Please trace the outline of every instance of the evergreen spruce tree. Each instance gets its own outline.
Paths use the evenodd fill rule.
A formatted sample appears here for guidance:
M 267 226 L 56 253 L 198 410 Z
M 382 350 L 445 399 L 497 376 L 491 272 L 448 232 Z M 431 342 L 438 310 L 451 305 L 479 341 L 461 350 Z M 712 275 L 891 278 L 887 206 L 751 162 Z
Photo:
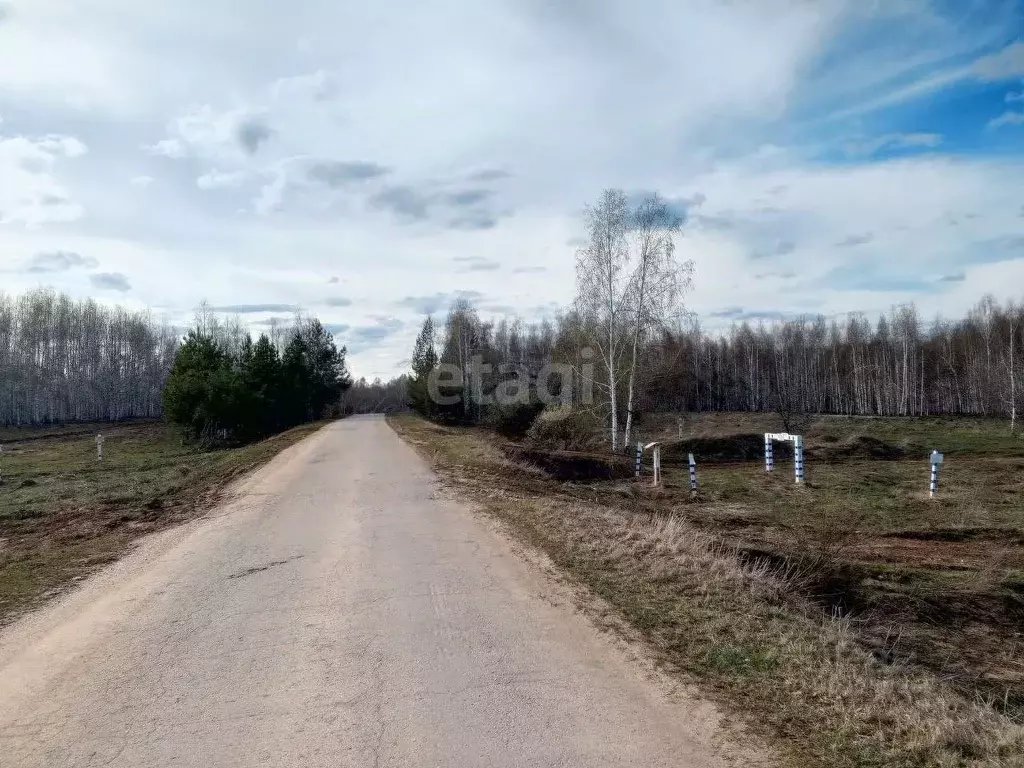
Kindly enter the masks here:
M 426 418 L 432 418 L 435 414 L 436 409 L 429 393 L 429 377 L 437 365 L 438 359 L 435 347 L 433 319 L 428 315 L 425 319 L 421 330 L 416 340 L 412 360 L 413 374 L 408 383 L 408 394 L 411 407 Z

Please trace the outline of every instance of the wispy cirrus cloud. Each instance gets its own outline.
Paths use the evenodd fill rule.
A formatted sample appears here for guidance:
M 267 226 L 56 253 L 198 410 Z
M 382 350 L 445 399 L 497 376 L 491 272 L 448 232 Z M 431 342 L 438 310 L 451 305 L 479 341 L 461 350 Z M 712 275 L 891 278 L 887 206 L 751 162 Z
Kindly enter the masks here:
M 997 52 L 983 56 L 973 63 L 971 70 L 972 74 L 985 81 L 995 81 L 1024 76 L 1024 42 L 1019 41 L 1010 44 Z
M 1011 111 L 1006 111 L 986 124 L 989 129 L 996 129 L 1008 126 L 1015 126 L 1024 125 L 1024 111 L 1019 112 Z
M 915 132 L 917 133 L 895 133 L 847 142 L 845 148 L 847 153 L 854 156 L 871 156 L 883 150 L 934 149 L 942 144 L 943 138 L 941 134 L 933 133 Z
M 855 234 L 846 236 L 835 244 L 838 247 L 854 247 L 871 243 L 874 239 L 873 233 L 868 232 L 861 234 Z
M 460 265 L 462 271 L 475 272 L 488 272 L 500 269 L 502 265 L 498 261 L 478 256 L 461 256 L 453 258 L 453 261 Z

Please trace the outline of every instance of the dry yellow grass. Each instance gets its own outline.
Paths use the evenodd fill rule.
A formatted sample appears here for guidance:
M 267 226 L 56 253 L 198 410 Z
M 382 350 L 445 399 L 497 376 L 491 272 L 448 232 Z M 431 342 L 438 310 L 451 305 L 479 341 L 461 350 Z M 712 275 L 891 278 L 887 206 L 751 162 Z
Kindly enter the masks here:
M 789 748 L 795 763 L 825 766 L 968 766 L 979 768 L 1024 765 L 1024 727 L 981 701 L 971 700 L 932 674 L 900 664 L 884 664 L 862 649 L 850 621 L 822 616 L 820 609 L 799 597 L 801 570 L 781 570 L 764 561 L 743 559 L 726 541 L 687 522 L 683 517 L 641 513 L 624 494 L 622 505 L 588 503 L 560 491 L 560 486 L 502 460 L 479 435 L 467 430 L 439 430 L 409 416 L 391 421 L 399 432 L 419 447 L 460 493 L 475 500 L 522 538 L 543 549 L 567 574 L 619 611 L 632 626 L 641 631 L 669 668 L 704 685 L 708 693 Z

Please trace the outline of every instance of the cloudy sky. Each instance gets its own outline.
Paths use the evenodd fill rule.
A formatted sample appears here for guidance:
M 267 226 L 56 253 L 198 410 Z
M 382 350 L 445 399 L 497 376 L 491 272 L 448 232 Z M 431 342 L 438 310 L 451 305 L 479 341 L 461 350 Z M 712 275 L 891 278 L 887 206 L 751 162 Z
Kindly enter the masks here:
M 515 0 L 358 3 L 341 0 L 176 0 L 0 0 L 0 290 L 13 294 L 41 285 L 151 311 L 173 323 L 185 323 L 200 300 L 241 315 L 254 327 L 299 308 L 316 313 L 348 345 L 355 374 L 387 377 L 400 373 L 424 312 L 441 312 L 459 291 L 486 313 L 537 317 L 572 299 L 581 207 L 611 185 L 636 193 L 657 190 L 689 213 L 679 250 L 698 267 L 690 305 L 711 328 L 742 319 L 806 313 L 877 312 L 912 299 L 926 315 L 958 315 L 988 290 L 1000 298 L 1024 297 L 1024 10 L 1017 0 Z

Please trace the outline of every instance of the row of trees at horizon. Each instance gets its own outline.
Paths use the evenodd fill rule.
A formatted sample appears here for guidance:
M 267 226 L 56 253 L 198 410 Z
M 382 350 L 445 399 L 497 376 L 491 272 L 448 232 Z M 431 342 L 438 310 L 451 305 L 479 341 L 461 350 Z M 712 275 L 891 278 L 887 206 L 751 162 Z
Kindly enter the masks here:
M 692 265 L 676 258 L 675 241 L 682 223 L 656 195 L 633 205 L 621 190 L 607 190 L 586 213 L 589 241 L 577 254 L 577 298 L 565 311 L 550 320 L 482 319 L 468 300 L 454 302 L 442 327 L 427 317 L 413 353 L 411 374 L 388 382 L 359 380 L 351 389 L 342 350 L 315 320 L 296 319 L 296 324 L 268 327 L 267 338 L 254 341 L 239 318 L 224 319 L 202 305 L 187 344 L 187 364 L 233 382 L 216 390 L 230 395 L 200 427 L 190 428 L 192 436 L 228 435 L 244 440 L 325 412 L 346 392 L 340 407 L 350 412 L 391 411 L 410 405 L 438 420 L 475 424 L 503 416 L 464 397 L 456 407 L 433 404 L 426 383 L 440 362 L 466 372 L 470 359 L 479 357 L 492 371 L 459 387 L 491 394 L 514 376 L 535 384 L 546 364 L 557 363 L 569 367 L 574 404 L 596 410 L 607 425 L 609 443 L 616 448 L 630 442 L 636 419 L 652 411 L 758 411 L 779 413 L 787 423 L 801 413 L 892 416 L 951 415 L 1006 417 L 1015 426 L 1024 371 L 1024 303 L 1001 304 L 987 295 L 963 318 L 924 320 L 912 303 L 875 319 L 855 312 L 843 318 L 808 317 L 734 326 L 726 333 L 708 333 L 684 311 L 683 300 L 691 282 Z M 179 358 L 180 335 L 145 314 L 74 300 L 44 288 L 15 298 L 0 295 L 0 425 L 156 417 L 163 412 L 165 382 Z M 333 371 L 318 394 L 287 382 L 288 349 L 301 342 L 306 348 L 291 350 L 292 374 L 308 362 L 311 370 Z M 257 420 L 223 415 L 270 409 Z M 303 392 L 297 401 L 281 393 Z
M 342 412 L 346 414 L 391 413 L 406 411 L 410 408 L 409 391 L 409 378 L 406 374 L 386 381 L 378 377 L 372 380 L 362 377 L 353 381 L 351 386 L 342 396 L 341 404 Z
M 878 416 L 978 416 L 1007 418 L 1014 427 L 1021 405 L 1021 384 L 1024 380 L 1024 303 L 1001 304 L 986 295 L 963 319 L 924 321 L 914 305 L 902 305 L 874 321 L 859 313 L 831 320 L 818 316 L 766 323 L 738 323 L 724 334 L 708 334 L 692 318 L 656 330 L 641 340 L 636 378 L 636 414 L 670 411 L 733 411 L 776 412 L 784 417 L 814 413 Z M 483 321 L 467 301 L 454 304 L 442 329 L 437 333 L 434 360 L 458 363 L 460 345 L 498 369 L 503 363 L 536 378 L 546 364 L 562 361 L 580 373 L 574 387 L 585 385 L 583 351 L 593 330 L 574 310 L 533 324 L 517 320 Z M 608 378 L 598 367 L 596 406 L 611 424 Z M 414 404 L 425 396 L 426 376 L 410 375 L 410 399 Z M 627 416 L 620 406 L 628 394 L 622 381 L 625 365 L 619 369 L 619 421 Z M 491 392 L 501 377 L 496 374 L 481 386 Z M 473 421 L 483 416 L 468 409 Z M 433 322 L 424 323 L 433 336 Z
M 757 411 L 778 413 L 787 430 L 805 413 L 887 416 L 950 415 L 1006 417 L 1015 429 L 1024 370 L 1024 304 L 1002 305 L 987 295 L 962 319 L 925 322 L 913 304 L 901 305 L 874 321 L 857 312 L 842 319 L 806 317 L 752 325 L 743 321 L 723 334 L 710 334 L 682 310 L 681 299 L 690 285 L 691 264 L 676 261 L 673 238 L 680 232 L 679 223 L 656 196 L 631 209 L 623 192 L 609 189 L 587 213 L 590 242 L 577 253 L 577 301 L 557 318 L 530 324 L 519 320 L 483 321 L 466 299 L 454 303 L 440 332 L 427 317 L 413 353 L 409 387 L 410 403 L 422 413 L 441 420 L 471 422 L 493 420 L 495 414 L 463 397 L 461 407 L 439 409 L 426 394 L 430 373 L 442 362 L 464 371 L 473 356 L 491 367 L 483 381 L 464 383 L 463 391 L 493 392 L 512 372 L 533 382 L 547 365 L 558 362 L 572 368 L 575 404 L 599 410 L 608 427 L 611 447 L 629 444 L 634 418 L 648 411 Z M 589 390 L 593 405 L 578 398 Z
M 49 289 L 38 289 L 14 298 L 0 293 L 0 426 L 25 426 L 72 421 L 114 420 L 159 417 L 163 386 L 176 354 L 179 338 L 172 328 L 155 322 L 148 314 L 103 306 L 92 300 L 77 301 Z
M 220 317 L 204 303 L 199 306 L 192 328 L 183 342 L 179 330 L 155 322 L 149 314 L 101 305 L 92 300 L 76 301 L 51 289 L 37 289 L 17 297 L 0 296 L 0 426 L 16 426 L 161 417 L 170 404 L 169 419 L 181 424 L 189 437 L 207 441 L 243 441 L 253 439 L 338 409 L 340 397 L 351 383 L 345 366 L 345 354 L 316 319 L 297 317 L 292 325 L 276 323 L 255 342 L 239 317 Z

